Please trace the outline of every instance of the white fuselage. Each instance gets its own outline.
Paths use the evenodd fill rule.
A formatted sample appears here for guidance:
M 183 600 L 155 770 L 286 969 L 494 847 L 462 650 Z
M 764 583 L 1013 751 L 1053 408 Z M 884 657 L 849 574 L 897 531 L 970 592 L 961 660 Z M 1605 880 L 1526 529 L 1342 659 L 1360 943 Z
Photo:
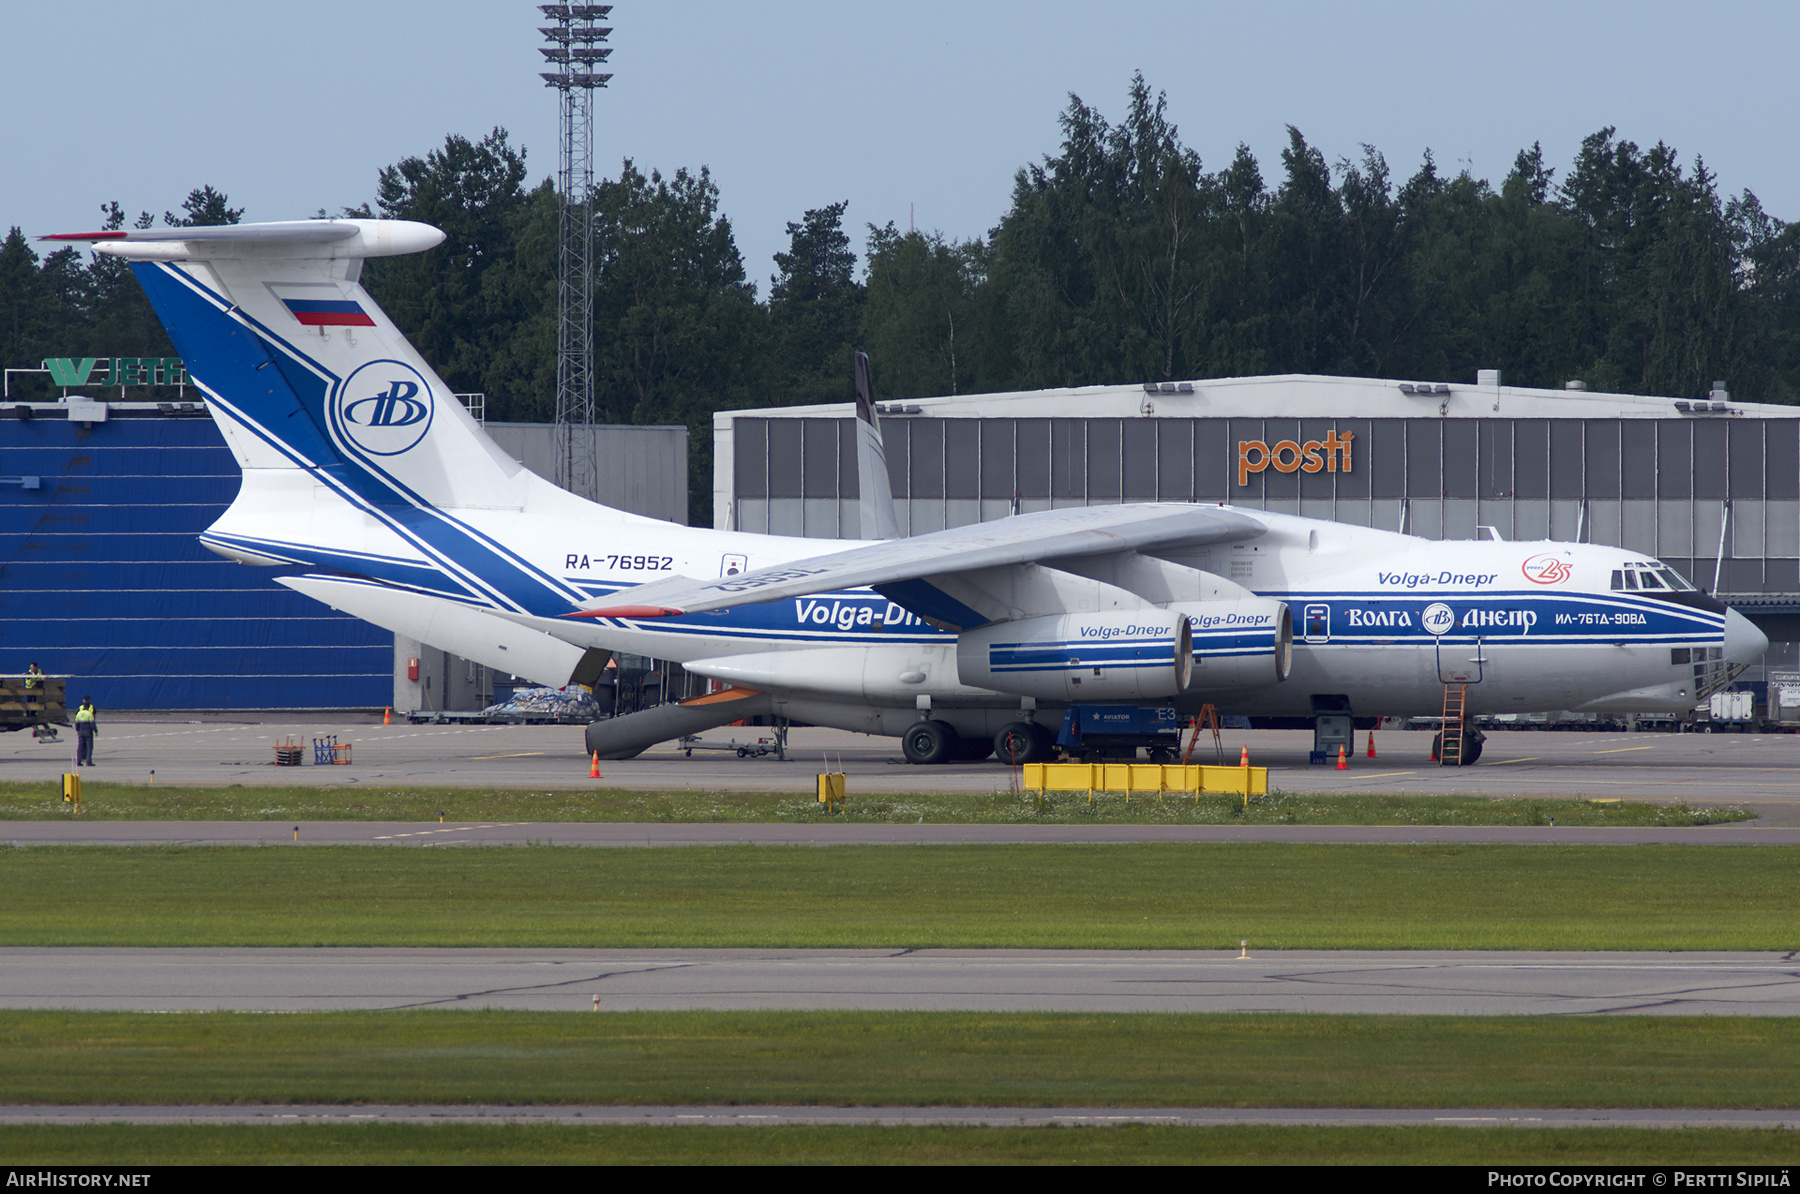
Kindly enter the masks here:
M 436 229 L 395 221 L 327 220 L 211 228 L 75 234 L 130 260 L 245 473 L 239 497 L 201 541 L 226 557 L 288 569 L 279 582 L 404 635 L 543 683 L 562 684 L 596 665 L 596 648 L 655 656 L 769 696 L 789 718 L 895 735 L 924 714 L 963 735 L 993 733 L 1036 706 L 1070 702 L 1020 693 L 1138 693 L 1181 709 L 1304 716 L 1324 704 L 1366 715 L 1438 713 L 1447 684 L 1468 684 L 1471 712 L 1685 710 L 1762 652 L 1767 640 L 1744 619 L 1635 552 L 1589 544 L 1436 541 L 1293 516 L 1178 504 L 1059 510 L 868 547 L 849 565 L 857 544 L 680 527 L 596 506 L 528 472 L 496 447 L 358 283 L 362 259 L 423 250 L 443 238 Z M 882 478 L 872 418 L 859 422 L 859 476 Z M 711 591 L 670 611 L 625 592 L 668 579 L 649 592 Z M 828 579 L 883 588 L 804 592 Z M 879 494 L 863 526 L 892 524 Z M 974 675 L 996 684 L 1034 673 L 1005 692 L 965 682 Z M 776 589 L 792 595 L 758 604 L 732 604 Z M 894 568 L 846 571 L 885 554 Z M 1169 643 L 1169 654 L 1149 659 L 1151 640 Z
M 1471 713 L 1504 713 L 1583 708 L 1646 711 L 1684 710 L 1762 650 L 1765 640 L 1739 616 L 1695 591 L 1615 589 L 1615 573 L 1650 571 L 1654 562 L 1639 554 L 1601 545 L 1484 540 L 1444 542 L 1293 516 L 1243 510 L 1267 526 L 1266 534 L 1249 541 L 1164 553 L 1171 562 L 1219 576 L 1288 605 L 1293 619 L 1293 668 L 1284 683 L 1210 685 L 1203 661 L 1175 705 L 1188 712 L 1207 702 L 1228 713 L 1307 716 L 1317 695 L 1343 695 L 1358 715 L 1426 715 L 1441 711 L 1445 683 L 1468 682 Z M 505 617 L 569 643 L 678 661 L 697 673 L 772 693 L 795 720 L 897 735 L 927 707 L 963 732 L 991 731 L 1018 717 L 1021 698 L 964 685 L 958 678 L 955 634 L 936 629 L 880 593 L 856 589 L 668 618 L 568 618 L 567 608 L 666 577 L 715 578 L 856 546 L 850 543 L 679 527 L 609 512 L 604 521 L 580 517 L 588 504 L 533 488 L 548 509 L 458 510 L 458 518 L 481 537 L 503 542 L 524 567 L 564 591 L 566 604 L 536 607 L 527 593 Z M 380 577 L 380 560 L 405 550 L 369 521 L 356 568 Z M 208 538 L 230 540 L 230 514 Z M 243 513 L 268 526 L 253 498 Z

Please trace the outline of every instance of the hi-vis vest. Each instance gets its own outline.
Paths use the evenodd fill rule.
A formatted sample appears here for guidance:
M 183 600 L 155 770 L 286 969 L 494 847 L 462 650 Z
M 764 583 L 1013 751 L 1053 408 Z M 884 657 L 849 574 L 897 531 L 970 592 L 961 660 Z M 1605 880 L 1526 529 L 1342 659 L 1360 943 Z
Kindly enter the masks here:
M 76 713 L 74 719 L 77 722 L 88 722 L 90 723 L 95 721 L 95 711 L 91 706 L 83 705 Z

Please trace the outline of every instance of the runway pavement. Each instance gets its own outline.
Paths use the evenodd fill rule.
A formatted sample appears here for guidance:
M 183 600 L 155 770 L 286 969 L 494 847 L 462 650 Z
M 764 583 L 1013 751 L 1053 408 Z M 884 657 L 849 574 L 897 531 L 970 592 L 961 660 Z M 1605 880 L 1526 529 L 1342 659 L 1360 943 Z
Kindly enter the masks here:
M 1800 1013 L 1800 958 L 1793 953 L 1639 953 L 1392 951 L 1217 952 L 1183 951 L 630 949 L 152 948 L 26 947 L 0 954 L 0 1007 L 167 1012 L 436 1008 L 562 1011 L 811 1009 L 937 1011 L 1276 1012 L 1426 1015 L 1574 1015 L 1611 1014 L 1792 1016 Z
M 738 757 L 732 743 L 753 744 L 771 731 L 728 727 L 702 736 L 702 741 L 725 750 L 697 749 L 691 756 L 667 744 L 630 761 L 603 763 L 603 779 L 592 781 L 579 727 L 397 725 L 276 715 L 260 721 L 244 714 L 192 719 L 155 715 L 103 717 L 97 768 L 83 772 L 97 781 L 209 785 L 441 785 L 563 789 L 597 786 L 630 789 L 811 791 L 818 771 L 845 769 L 853 795 L 910 791 L 989 792 L 1009 786 L 1009 772 L 993 762 L 922 767 L 905 765 L 894 740 L 809 728 L 792 731 L 789 759 Z M 1765 824 L 1800 825 L 1800 738 L 1792 735 L 1523 732 L 1491 733 L 1479 765 L 1444 769 L 1429 762 L 1431 733 L 1379 732 L 1377 760 L 1358 750 L 1347 771 L 1306 765 L 1311 735 L 1303 731 L 1231 732 L 1225 752 L 1229 763 L 1248 745 L 1253 763 L 1271 767 L 1270 786 L 1295 793 L 1435 793 L 1562 798 L 1616 797 L 1696 804 L 1746 803 L 1763 811 Z M 0 779 L 55 781 L 70 768 L 71 744 L 38 744 L 23 733 L 0 736 Z M 314 766 L 309 740 L 329 735 L 352 747 L 349 766 Z M 305 766 L 274 767 L 274 743 L 289 737 L 307 745 Z M 1196 759 L 1210 762 L 1210 739 L 1196 751 Z

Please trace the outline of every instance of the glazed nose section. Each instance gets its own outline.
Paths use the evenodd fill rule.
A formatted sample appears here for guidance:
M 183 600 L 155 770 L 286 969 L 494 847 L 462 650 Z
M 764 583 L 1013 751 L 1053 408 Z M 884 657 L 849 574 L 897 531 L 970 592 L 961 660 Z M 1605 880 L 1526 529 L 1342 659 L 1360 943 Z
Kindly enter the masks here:
M 1728 661 L 1741 667 L 1749 665 L 1761 657 L 1768 647 L 1768 639 L 1758 628 L 1734 609 L 1728 609 L 1724 629 L 1724 655 Z

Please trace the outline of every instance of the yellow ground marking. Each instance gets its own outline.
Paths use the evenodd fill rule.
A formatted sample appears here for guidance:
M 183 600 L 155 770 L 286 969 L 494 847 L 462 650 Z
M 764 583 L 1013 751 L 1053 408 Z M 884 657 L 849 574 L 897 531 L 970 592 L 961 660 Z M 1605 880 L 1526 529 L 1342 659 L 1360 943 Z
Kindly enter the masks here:
M 1655 745 L 1650 745 L 1615 749 L 1595 752 L 1596 754 L 1617 753 L 1623 753 L 1631 751 L 1650 749 L 1654 749 Z
M 474 756 L 468 758 L 472 761 L 541 756 L 547 752 L 522 752 L 510 754 L 501 754 L 485 756 Z
M 1495 766 L 1527 761 L 1537 761 L 1542 757 L 1525 757 L 1521 758 L 1504 760 L 1496 760 L 1486 764 L 1480 764 L 1484 766 Z

